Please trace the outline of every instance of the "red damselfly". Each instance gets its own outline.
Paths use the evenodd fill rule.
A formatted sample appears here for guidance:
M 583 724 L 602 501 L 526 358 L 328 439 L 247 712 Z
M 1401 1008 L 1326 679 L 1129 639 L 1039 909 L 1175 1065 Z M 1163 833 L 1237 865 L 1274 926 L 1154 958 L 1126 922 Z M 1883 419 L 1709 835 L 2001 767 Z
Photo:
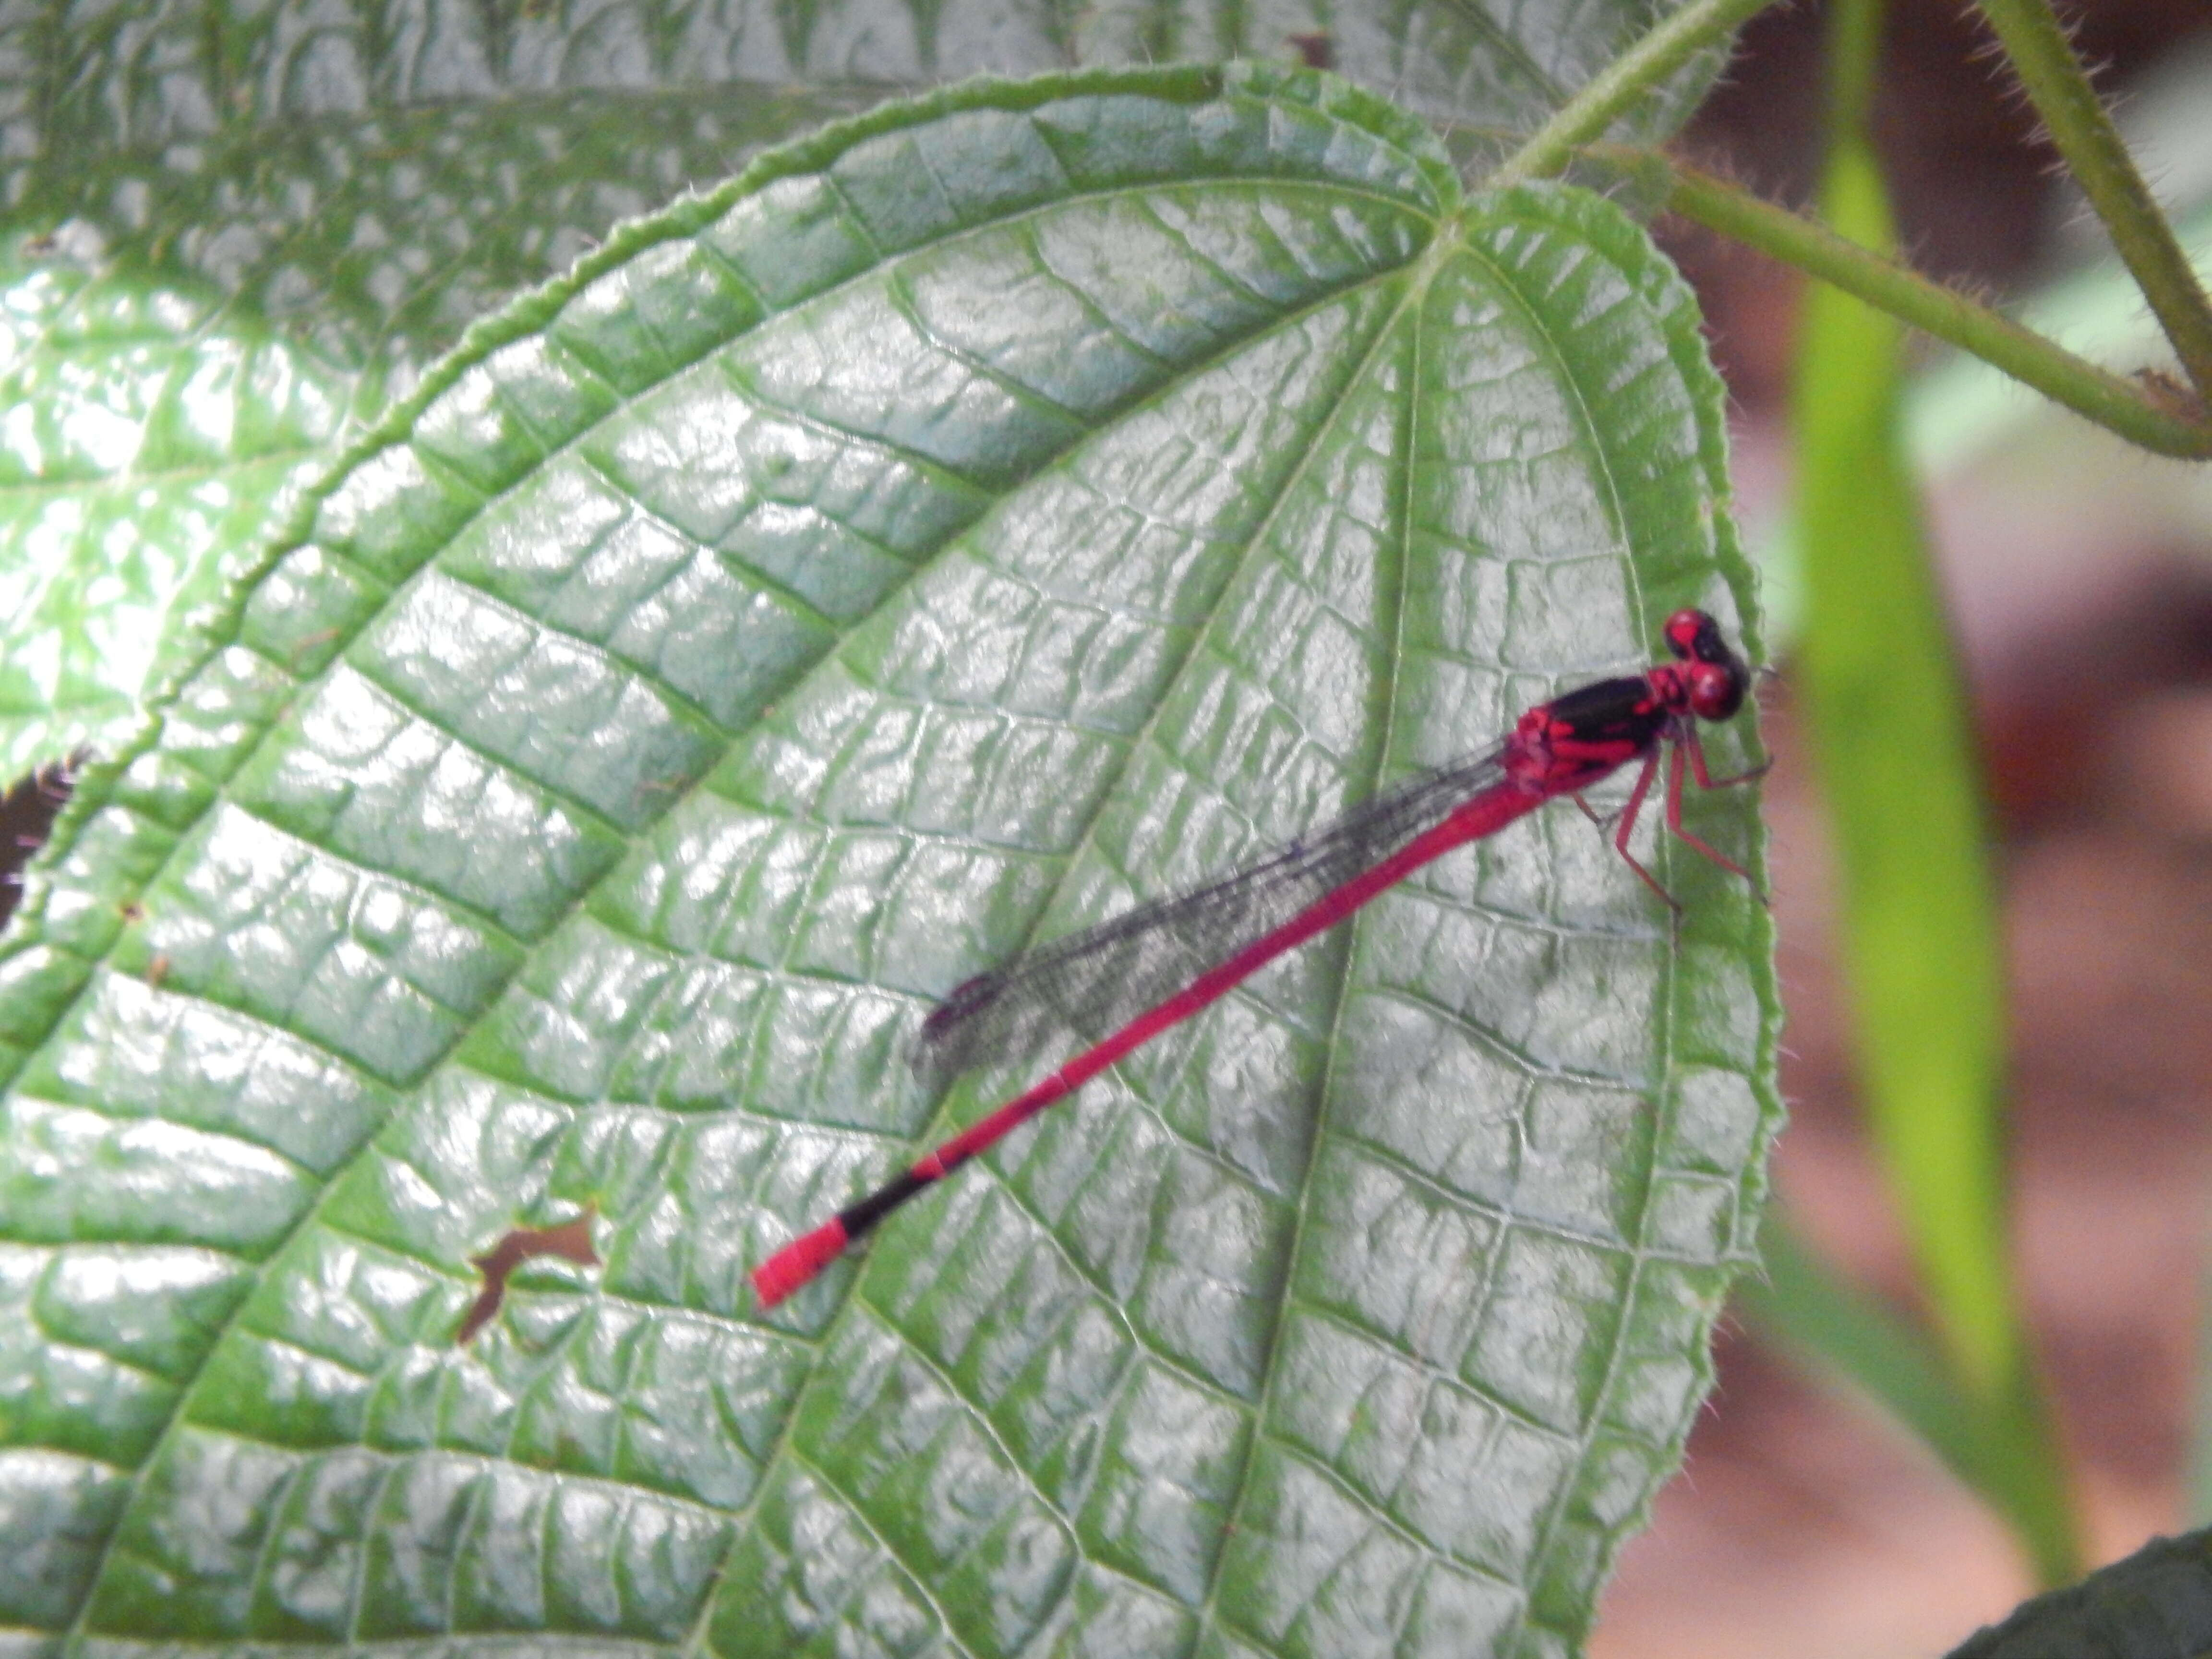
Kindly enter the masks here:
M 1328 929 L 1443 853 L 1493 834 L 1550 800 L 1571 796 L 1595 819 L 1582 792 L 1634 760 L 1644 763 L 1614 827 L 1613 848 L 1651 890 L 1679 913 L 1680 906 L 1628 848 L 1664 751 L 1670 754 L 1665 797 L 1666 826 L 1687 846 L 1749 882 L 1749 873 L 1682 826 L 1685 768 L 1708 790 L 1748 781 L 1765 769 L 1717 781 L 1710 776 L 1696 723 L 1731 719 L 1747 695 L 1749 672 L 1705 612 L 1683 609 L 1668 618 L 1662 636 L 1673 659 L 1634 676 L 1597 681 L 1527 710 L 1503 741 L 1474 756 L 1406 781 L 1257 862 L 1181 895 L 1141 905 L 1093 927 L 1041 945 L 957 988 L 922 1023 L 916 1060 L 938 1076 L 1031 1051 L 1054 1031 L 1108 1032 L 1052 1073 L 836 1217 L 779 1250 L 750 1274 L 763 1307 L 790 1296 L 892 1211 L 1162 1032 L 1203 1010 L 1268 963 Z

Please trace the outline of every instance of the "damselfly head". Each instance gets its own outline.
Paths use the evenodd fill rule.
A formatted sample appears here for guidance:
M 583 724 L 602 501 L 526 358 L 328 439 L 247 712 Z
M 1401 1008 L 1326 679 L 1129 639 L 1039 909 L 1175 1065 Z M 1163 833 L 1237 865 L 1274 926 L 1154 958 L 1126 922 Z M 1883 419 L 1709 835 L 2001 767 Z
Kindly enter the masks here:
M 1701 611 L 1686 608 L 1671 615 L 1662 629 L 1668 650 L 1685 665 L 1677 671 L 1690 710 L 1700 719 L 1716 722 L 1731 718 L 1741 707 L 1748 686 L 1749 670 L 1723 638 L 1717 621 Z

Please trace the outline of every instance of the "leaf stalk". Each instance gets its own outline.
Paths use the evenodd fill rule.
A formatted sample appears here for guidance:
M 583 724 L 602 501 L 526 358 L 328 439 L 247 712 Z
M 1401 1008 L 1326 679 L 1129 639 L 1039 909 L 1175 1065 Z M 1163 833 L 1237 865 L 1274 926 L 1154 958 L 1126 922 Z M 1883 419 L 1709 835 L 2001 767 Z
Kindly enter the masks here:
M 2185 459 L 2212 458 L 2212 428 L 2201 404 L 2094 365 L 1997 312 L 1887 257 L 1849 240 L 1814 220 L 1771 204 L 1724 179 L 1653 153 L 1594 148 L 1591 153 L 1616 164 L 1649 169 L 1656 161 L 1668 174 L 1668 206 L 1673 210 L 1805 271 L 1922 331 L 1974 355 L 2078 414 L 2154 453 Z
M 1557 174 L 1568 166 L 1581 148 L 1601 139 L 1616 120 L 1701 52 L 1723 42 L 1735 29 L 1776 0 L 1690 0 L 1589 81 L 1494 172 L 1486 183 L 1499 189 Z
M 2167 219 L 2160 210 L 2045 0 L 1978 0 L 1978 3 L 2066 165 L 2079 182 L 2169 339 L 2202 401 L 2212 398 L 2212 307 Z

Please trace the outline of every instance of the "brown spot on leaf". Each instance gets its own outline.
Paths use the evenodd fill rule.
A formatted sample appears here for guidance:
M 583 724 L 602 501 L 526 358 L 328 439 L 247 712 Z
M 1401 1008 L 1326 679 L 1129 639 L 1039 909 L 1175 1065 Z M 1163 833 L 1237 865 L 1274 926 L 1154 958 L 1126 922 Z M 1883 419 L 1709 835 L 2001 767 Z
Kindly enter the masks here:
M 502 1237 L 491 1251 L 471 1259 L 484 1278 L 483 1288 L 460 1323 L 455 1337 L 456 1346 L 465 1345 L 500 1312 L 508 1277 L 526 1261 L 541 1256 L 555 1256 L 588 1267 L 601 1264 L 590 1238 L 594 1212 L 588 1209 L 574 1219 L 546 1229 L 514 1228 Z

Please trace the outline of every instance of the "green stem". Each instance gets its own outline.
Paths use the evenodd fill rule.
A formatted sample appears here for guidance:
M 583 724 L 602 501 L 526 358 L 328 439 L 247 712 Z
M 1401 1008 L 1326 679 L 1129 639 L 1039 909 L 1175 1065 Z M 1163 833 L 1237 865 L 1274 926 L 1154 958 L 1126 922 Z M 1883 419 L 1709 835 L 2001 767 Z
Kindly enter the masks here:
M 1591 79 L 1514 154 L 1506 159 L 1486 182 L 1500 188 L 1558 173 L 1569 164 L 1579 147 L 1601 139 L 1616 119 L 1704 49 L 1723 41 L 1738 27 L 1775 0 L 1690 0 Z
M 2212 458 L 2212 423 L 2160 405 L 2142 386 L 2087 362 L 1994 311 L 1835 234 L 1821 224 L 1759 198 L 1726 181 L 1645 152 L 1625 153 L 1598 149 L 1593 153 L 1634 168 L 1665 166 L 1671 183 L 1668 206 L 1686 216 L 1786 262 L 1919 329 L 1974 355 L 2094 422 L 2158 453 L 2188 459 Z
M 2212 398 L 2212 305 L 2074 53 L 2045 0 L 1978 0 L 2064 161 L 2104 223 L 2202 398 Z

